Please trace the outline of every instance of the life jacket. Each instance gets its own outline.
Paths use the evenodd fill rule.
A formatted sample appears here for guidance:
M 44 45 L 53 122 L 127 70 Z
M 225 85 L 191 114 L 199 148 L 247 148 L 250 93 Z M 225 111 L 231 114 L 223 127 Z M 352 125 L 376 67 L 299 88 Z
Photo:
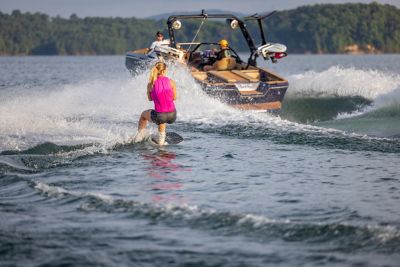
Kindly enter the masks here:
M 173 91 L 171 84 L 171 82 L 169 78 L 164 76 L 158 76 L 153 85 L 153 88 L 151 92 L 151 97 L 154 103 L 156 112 L 171 112 L 175 111 L 175 106 L 173 100 L 174 96 Z
M 224 58 L 230 58 L 231 56 L 231 51 L 230 53 L 229 49 L 225 48 L 227 49 L 224 49 L 220 50 L 217 54 L 217 60 L 220 60 Z

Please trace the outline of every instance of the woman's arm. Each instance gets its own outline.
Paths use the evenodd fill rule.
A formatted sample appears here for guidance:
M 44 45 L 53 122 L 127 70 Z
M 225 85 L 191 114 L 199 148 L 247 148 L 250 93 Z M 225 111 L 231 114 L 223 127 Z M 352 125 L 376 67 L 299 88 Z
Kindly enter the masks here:
M 149 101 L 152 101 L 151 95 L 152 87 L 151 83 L 148 83 L 147 88 L 147 96 Z
M 172 89 L 173 91 L 173 100 L 176 100 L 177 98 L 176 84 L 175 83 L 173 80 L 170 80 Z

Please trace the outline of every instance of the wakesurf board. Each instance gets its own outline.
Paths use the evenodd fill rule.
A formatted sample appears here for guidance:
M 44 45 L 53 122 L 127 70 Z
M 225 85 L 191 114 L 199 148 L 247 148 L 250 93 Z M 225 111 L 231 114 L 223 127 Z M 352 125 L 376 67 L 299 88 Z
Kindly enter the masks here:
M 182 136 L 175 132 L 166 132 L 166 137 L 165 139 L 166 145 L 175 145 L 180 143 L 184 140 Z M 152 135 L 150 139 L 148 140 L 153 144 L 158 145 L 157 139 L 157 135 Z

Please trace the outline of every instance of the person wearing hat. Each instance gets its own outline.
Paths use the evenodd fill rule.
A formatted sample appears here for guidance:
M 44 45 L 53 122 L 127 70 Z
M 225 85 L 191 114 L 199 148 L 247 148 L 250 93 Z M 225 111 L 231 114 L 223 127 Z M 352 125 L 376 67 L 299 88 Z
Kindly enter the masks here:
M 159 53 L 160 51 L 159 47 L 165 45 L 169 45 L 169 40 L 164 40 L 164 36 L 162 32 L 158 31 L 157 32 L 155 36 L 156 40 L 151 44 L 149 50 L 148 49 L 148 54 L 153 53 L 151 52 Z
M 231 54 L 229 50 L 229 45 L 227 40 L 223 39 L 218 43 L 220 46 L 220 50 L 221 51 L 217 52 L 217 60 L 220 60 L 224 58 L 228 58 L 231 57 Z
M 227 40 L 223 39 L 219 41 L 220 50 L 216 54 L 216 62 L 212 65 L 207 65 L 203 67 L 204 72 L 205 71 L 214 70 L 223 70 L 228 69 L 230 64 L 231 54 L 229 50 L 229 44 Z

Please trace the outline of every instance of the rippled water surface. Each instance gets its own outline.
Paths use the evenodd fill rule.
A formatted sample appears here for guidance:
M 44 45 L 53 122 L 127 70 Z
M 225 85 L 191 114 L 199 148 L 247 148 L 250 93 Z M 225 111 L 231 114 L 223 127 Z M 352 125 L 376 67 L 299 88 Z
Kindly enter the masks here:
M 350 56 L 299 56 L 293 55 L 270 67 L 288 79 L 290 84 L 280 116 L 256 112 L 235 110 L 205 95 L 183 67 L 170 66 L 169 75 L 177 82 L 179 97 L 177 102 L 178 120 L 168 130 L 180 133 L 186 140 L 180 144 L 158 148 L 146 143 L 131 144 L 130 139 L 136 132 L 138 118 L 142 110 L 153 107 L 145 95 L 148 73 L 144 72 L 132 77 L 125 68 L 123 56 L 101 57 L 0 57 L 0 266 L 337 266 L 398 266 L 400 261 L 400 55 Z M 156 132 L 153 124 L 148 131 Z

